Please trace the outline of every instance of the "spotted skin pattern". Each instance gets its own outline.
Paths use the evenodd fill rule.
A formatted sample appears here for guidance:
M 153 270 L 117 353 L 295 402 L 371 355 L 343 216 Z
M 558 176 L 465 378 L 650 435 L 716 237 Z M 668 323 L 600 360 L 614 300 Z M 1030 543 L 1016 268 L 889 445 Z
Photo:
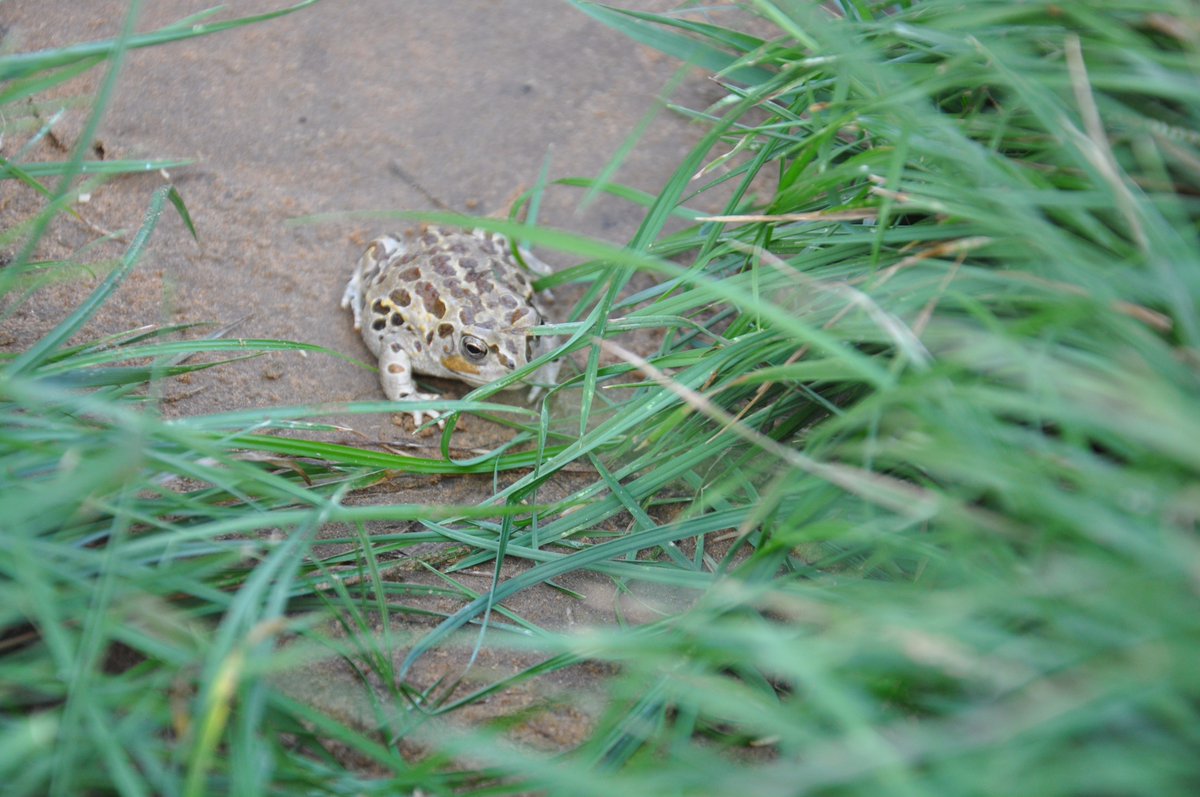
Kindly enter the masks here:
M 429 225 L 397 235 L 386 235 L 372 241 L 358 261 L 340 304 L 353 313 L 354 325 L 370 351 L 378 358 L 381 384 L 389 400 L 400 402 L 434 399 L 436 395 L 417 391 L 414 373 L 457 379 L 473 386 L 485 385 L 509 374 L 558 345 L 555 337 L 529 334 L 546 319 L 543 309 L 506 236 L 477 229 L 472 232 Z M 541 367 L 534 375 L 534 382 L 552 384 L 557 380 L 558 362 Z M 521 249 L 521 258 L 537 273 L 549 273 L 551 268 Z M 438 419 L 436 411 L 414 411 L 410 412 L 418 426 L 426 415 Z M 541 389 L 537 386 L 530 393 L 531 401 Z

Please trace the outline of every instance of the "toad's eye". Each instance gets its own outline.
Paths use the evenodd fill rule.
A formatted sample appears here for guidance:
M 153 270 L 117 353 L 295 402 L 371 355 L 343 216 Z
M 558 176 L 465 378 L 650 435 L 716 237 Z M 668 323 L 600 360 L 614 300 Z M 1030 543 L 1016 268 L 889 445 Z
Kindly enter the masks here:
M 488 347 L 484 341 L 474 336 L 466 335 L 462 339 L 460 348 L 467 359 L 476 362 L 482 361 L 486 356 L 488 352 Z

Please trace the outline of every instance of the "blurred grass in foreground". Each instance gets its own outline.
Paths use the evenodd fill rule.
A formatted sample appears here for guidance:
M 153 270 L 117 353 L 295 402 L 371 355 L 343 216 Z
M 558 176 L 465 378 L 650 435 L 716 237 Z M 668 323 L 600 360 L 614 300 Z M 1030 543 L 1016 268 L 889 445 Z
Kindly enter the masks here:
M 180 368 L 160 334 L 70 349 L 64 343 L 83 321 L 5 363 L 0 383 L 2 422 L 0 771 L 15 793 L 388 793 L 420 787 L 431 793 L 679 794 L 1158 795 L 1200 791 L 1200 611 L 1200 440 L 1197 201 L 1200 190 L 1200 11 L 1187 2 L 930 3 L 899 4 L 756 2 L 749 7 L 772 27 L 767 39 L 722 28 L 696 14 L 660 17 L 574 4 L 634 38 L 715 71 L 728 98 L 693 114 L 710 131 L 655 198 L 610 183 L 596 187 L 646 205 L 645 223 L 624 251 L 550 230 L 520 229 L 524 238 L 586 259 L 549 282 L 584 282 L 587 291 L 562 328 L 588 365 L 558 391 L 579 391 L 582 418 L 523 420 L 517 439 L 537 444 L 539 467 L 499 494 L 503 507 L 342 506 L 340 498 L 391 469 L 446 473 L 530 466 L 531 455 L 506 452 L 471 463 L 434 462 L 265 436 L 265 428 L 302 425 L 323 407 L 246 412 L 165 422 L 129 386 Z M 478 733 L 434 739 L 441 753 L 490 766 L 475 774 L 408 764 L 395 749 L 399 731 L 438 701 L 397 687 L 379 736 L 346 727 L 278 694 L 263 676 L 286 663 L 270 655 L 278 635 L 313 635 L 299 610 L 344 609 L 361 658 L 391 685 L 422 655 L 517 591 L 581 568 L 690 592 L 693 607 L 647 627 L 600 629 L 569 636 L 513 625 L 488 630 L 487 645 L 518 639 L 549 652 L 545 670 L 588 660 L 619 664 L 604 714 L 579 750 L 546 758 Z M 417 611 L 379 581 L 378 556 L 441 538 L 475 549 L 457 568 L 490 562 L 499 548 L 534 565 L 465 605 L 412 647 L 396 672 L 371 620 Z M 428 532 L 358 540 L 357 553 L 321 562 L 308 546 L 324 522 L 421 519 Z M 536 508 L 538 484 L 577 460 L 596 468 L 597 482 L 552 507 Z M 624 330 L 664 327 L 662 347 L 643 361 L 620 345 Z M 388 775 L 370 780 L 345 771 L 328 750 L 332 738 Z M 688 210 L 694 195 L 720 186 L 731 197 L 724 222 Z M 161 364 L 136 374 L 94 356 L 116 344 Z M 115 643 L 141 654 L 141 664 L 117 673 L 102 666 Z M 627 297 L 622 291 L 636 268 L 661 275 L 657 287 Z M 322 591 L 333 568 L 365 573 L 363 585 Z M 692 219 L 685 232 L 662 233 L 670 215 Z M 206 486 L 181 495 L 180 479 Z M 165 191 L 142 228 L 148 236 Z M 628 533 L 601 531 L 619 519 Z

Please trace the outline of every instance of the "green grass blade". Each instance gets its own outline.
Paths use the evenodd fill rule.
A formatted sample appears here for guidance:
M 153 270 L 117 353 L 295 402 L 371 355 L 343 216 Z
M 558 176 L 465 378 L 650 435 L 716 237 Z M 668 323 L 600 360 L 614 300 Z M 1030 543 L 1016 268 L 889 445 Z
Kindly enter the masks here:
M 195 15 L 151 33 L 132 35 L 126 41 L 110 40 L 76 45 L 48 51 L 0 56 L 0 81 L 7 81 L 86 60 L 111 57 L 122 50 L 144 48 L 221 32 L 226 30 L 262 22 L 291 13 L 312 5 L 319 0 L 303 0 L 294 5 L 272 12 L 209 23 L 195 22 L 203 16 Z M 209 12 L 201 12 L 206 16 Z
M 41 339 L 8 365 L 7 372 L 11 375 L 23 374 L 42 363 L 88 321 L 135 266 L 160 217 L 170 186 L 165 186 L 155 191 L 142 224 L 132 240 L 120 263 L 80 306 Z

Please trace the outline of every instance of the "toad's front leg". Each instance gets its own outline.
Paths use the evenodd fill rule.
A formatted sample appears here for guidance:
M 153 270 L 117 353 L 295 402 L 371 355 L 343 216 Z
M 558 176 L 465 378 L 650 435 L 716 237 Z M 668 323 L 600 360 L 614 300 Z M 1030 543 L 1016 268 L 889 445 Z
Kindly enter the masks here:
M 432 400 L 439 398 L 437 394 L 419 392 L 413 378 L 413 369 L 409 354 L 395 341 L 384 344 L 379 357 L 379 367 L 381 384 L 388 399 L 397 402 L 406 402 Z M 444 427 L 444 420 L 439 419 L 440 413 L 432 410 L 412 410 L 410 413 L 418 427 L 422 424 L 425 416 L 438 420 L 439 427 Z

